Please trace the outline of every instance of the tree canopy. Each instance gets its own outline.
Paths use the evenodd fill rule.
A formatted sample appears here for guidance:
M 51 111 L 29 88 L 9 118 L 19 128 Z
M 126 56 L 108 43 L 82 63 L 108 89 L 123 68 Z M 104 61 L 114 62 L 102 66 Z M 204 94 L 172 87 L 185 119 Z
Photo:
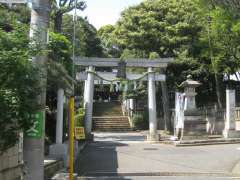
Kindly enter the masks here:
M 0 74 L 0 145 L 0 152 L 15 144 L 18 140 L 19 132 L 28 129 L 32 124 L 32 122 L 29 115 L 35 112 L 37 104 L 35 100 L 39 92 L 39 86 L 36 74 L 37 69 L 32 66 L 29 60 L 31 51 L 29 50 L 28 27 L 24 18 L 19 18 L 14 11 L 5 10 L 1 8 L 0 12 L 4 15 L 0 17 L 0 67 L 1 65 Z M 13 16 L 4 18 L 8 11 Z

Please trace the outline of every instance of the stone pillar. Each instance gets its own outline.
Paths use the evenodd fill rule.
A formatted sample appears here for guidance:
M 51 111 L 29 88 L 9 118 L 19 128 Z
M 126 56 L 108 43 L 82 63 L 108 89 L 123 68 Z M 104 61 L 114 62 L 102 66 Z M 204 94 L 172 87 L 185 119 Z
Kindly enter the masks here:
M 56 144 L 62 144 L 63 130 L 63 114 L 64 98 L 64 90 L 61 88 L 59 88 L 57 94 L 57 113 L 56 130 Z
M 129 104 L 130 114 L 131 118 L 133 116 L 134 104 L 134 99 L 129 99 Z
M 84 83 L 84 95 L 83 93 L 84 101 L 83 99 L 84 104 L 83 105 L 85 109 L 86 107 L 85 108 L 86 103 L 86 99 L 87 85 L 87 80 L 85 80 Z
M 68 155 L 68 144 L 62 142 L 63 134 L 63 116 L 64 98 L 64 90 L 61 88 L 59 88 L 57 94 L 57 112 L 56 129 L 56 144 L 54 144 L 50 145 L 49 150 L 49 155 L 51 158 L 55 158 L 60 159 L 60 158 L 64 160 L 64 167 L 68 166 L 67 165 L 67 158 L 66 158 Z
M 226 112 L 225 127 L 223 131 L 223 135 L 225 138 L 229 138 L 240 137 L 239 131 L 236 131 L 235 111 L 235 90 L 226 89 Z
M 92 128 L 92 117 L 93 105 L 93 101 L 94 85 L 94 74 L 90 73 L 88 73 L 86 87 L 86 93 L 84 93 L 86 97 L 85 98 L 86 102 L 86 106 L 85 109 L 86 107 L 85 120 L 85 129 L 87 134 L 91 134 Z M 93 71 L 94 69 L 94 67 L 93 66 L 89 66 L 89 71 Z
M 150 141 L 158 141 L 159 139 L 159 137 L 157 133 L 157 124 L 156 107 L 156 97 L 155 80 L 154 73 L 152 68 L 150 67 L 149 66 L 148 71 L 150 74 L 148 76 L 148 100 L 149 118 L 149 133 L 147 137 L 147 140 Z
M 87 85 L 87 80 L 85 80 L 84 83 L 84 92 L 83 96 L 84 100 L 83 98 L 83 105 L 85 109 L 86 107 L 85 108 L 86 103 L 86 99 Z M 86 68 L 86 72 L 88 69 L 89 68 Z

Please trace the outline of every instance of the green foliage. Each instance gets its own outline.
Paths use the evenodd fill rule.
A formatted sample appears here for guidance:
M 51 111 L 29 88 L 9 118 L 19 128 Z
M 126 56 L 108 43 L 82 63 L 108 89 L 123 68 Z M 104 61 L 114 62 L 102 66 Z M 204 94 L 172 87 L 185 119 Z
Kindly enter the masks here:
M 100 28 L 97 33 L 99 37 L 101 40 L 101 45 L 103 49 L 105 55 L 109 57 L 120 57 L 119 50 L 117 47 L 115 37 L 113 34 L 115 27 L 112 25 L 107 25 Z
M 85 109 L 84 108 L 80 108 L 76 111 L 75 120 L 76 126 L 80 127 L 78 126 L 84 126 L 84 121 L 85 113 Z
M 156 52 L 151 52 L 149 55 L 149 59 L 152 59 L 150 60 L 154 59 L 159 58 L 159 54 Z
M 75 8 L 79 10 L 84 10 L 86 6 L 85 1 L 79 0 L 74 0 L 76 1 L 70 0 L 52 0 L 51 3 L 51 16 L 53 21 L 54 27 L 54 32 L 56 32 L 61 33 L 62 29 L 62 23 L 63 15 L 64 15 L 70 12 Z
M 94 26 L 89 23 L 88 20 L 80 17 L 77 17 L 76 26 L 76 43 L 75 52 L 76 56 L 96 57 L 102 57 L 103 55 L 101 44 L 101 42 L 97 35 L 97 31 Z M 73 23 L 72 16 L 68 15 L 64 15 L 63 18 L 62 32 L 67 38 L 71 43 L 73 39 Z
M 0 67 L 1 65 L 0 74 L 0 143 L 0 152 L 5 150 L 16 143 L 18 140 L 18 135 L 20 131 L 24 131 L 30 127 L 32 123 L 28 115 L 34 113 L 38 107 L 37 106 L 37 102 L 35 100 L 40 92 L 39 89 L 40 89 L 37 76 L 36 76 L 38 69 L 34 68 L 29 60 L 28 37 L 28 33 L 27 26 L 21 23 L 14 18 L 12 19 L 6 19 L 6 21 L 0 25 Z M 6 26 L 7 24 L 12 27 L 6 31 Z M 5 19 L 0 18 L 2 23 Z
M 159 0 L 149 1 L 145 1 L 139 5 L 129 8 L 122 12 L 121 18 L 117 23 L 115 29 L 113 33 L 115 36 L 116 42 L 118 47 L 121 51 L 125 49 L 133 50 L 142 56 L 148 58 L 150 53 L 153 52 L 159 53 L 160 57 L 176 57 L 178 52 L 181 52 L 183 45 L 187 48 L 191 49 L 193 44 L 197 37 L 197 36 L 201 29 L 199 22 L 199 11 L 198 7 L 194 1 L 187 0 L 181 1 L 170 0 L 170 1 Z
M 132 120 L 133 126 L 134 128 L 140 130 L 149 128 L 148 127 L 148 118 L 144 117 L 144 115 L 142 114 L 133 114 Z
M 49 50 L 49 57 L 50 59 L 63 65 L 70 75 L 71 75 L 72 71 L 72 58 L 71 60 L 72 53 L 72 49 L 70 41 L 63 35 L 56 33 L 50 32 L 49 35 L 49 42 L 48 46 Z
M 105 26 L 97 32 L 101 38 L 104 49 L 108 49 L 107 53 L 112 49 L 117 50 L 117 53 L 110 53 L 109 56 L 121 57 L 122 59 L 127 58 L 134 58 L 141 57 L 153 59 L 160 57 L 174 57 L 175 61 L 169 65 L 166 72 L 168 86 L 173 92 L 182 81 L 186 80 L 186 76 L 189 74 L 193 75 L 193 78 L 200 81 L 204 84 L 200 89 L 199 96 L 203 97 L 207 100 L 215 101 L 217 91 L 219 92 L 222 85 L 222 78 L 224 72 L 230 74 L 236 72 L 239 68 L 239 23 L 239 19 L 238 14 L 221 7 L 226 7 L 226 3 L 224 4 L 214 2 L 209 4 L 207 3 L 200 4 L 205 0 L 187 0 L 179 1 L 171 0 L 167 1 L 163 0 L 146 0 L 140 4 L 126 9 L 122 12 L 121 17 L 115 26 Z M 230 2 L 232 0 L 225 0 Z

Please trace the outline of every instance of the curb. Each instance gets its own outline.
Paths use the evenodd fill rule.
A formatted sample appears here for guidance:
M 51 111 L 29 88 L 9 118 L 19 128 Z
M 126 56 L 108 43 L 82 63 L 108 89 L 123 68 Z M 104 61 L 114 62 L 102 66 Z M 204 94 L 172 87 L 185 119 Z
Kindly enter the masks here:
M 192 140 L 176 141 L 161 141 L 158 143 L 164 144 L 177 146 L 175 147 L 195 146 L 212 145 L 216 145 L 229 144 L 240 144 L 240 138 L 234 138 L 232 139 L 215 139 L 199 140 Z
M 240 161 L 238 161 L 233 168 L 232 171 L 233 174 L 237 174 L 240 175 Z
M 136 173 L 124 173 L 106 172 L 98 172 L 94 173 L 91 173 L 87 174 L 84 176 L 80 176 L 80 178 L 86 178 L 109 177 L 142 177 L 147 176 L 158 177 L 167 176 L 165 177 L 178 176 L 178 177 L 185 176 L 193 177 L 197 176 L 206 177 L 204 176 L 215 177 L 240 177 L 240 174 L 227 173 L 213 172 L 205 172 L 207 173 L 201 172 L 154 172 Z

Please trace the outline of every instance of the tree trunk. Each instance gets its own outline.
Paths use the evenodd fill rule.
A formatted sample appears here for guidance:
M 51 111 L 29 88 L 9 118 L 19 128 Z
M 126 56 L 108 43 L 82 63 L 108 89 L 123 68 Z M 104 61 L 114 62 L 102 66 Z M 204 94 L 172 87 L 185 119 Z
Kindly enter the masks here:
M 214 75 L 215 78 L 216 90 L 217 99 L 218 107 L 221 108 L 223 107 L 222 102 L 222 94 L 220 80 L 219 81 L 220 78 L 218 74 L 216 72 Z
M 61 12 L 57 12 L 54 18 L 54 32 L 61 33 L 61 32 L 62 28 L 61 30 L 62 26 L 62 18 L 63 14 Z
M 170 130 L 171 123 L 170 120 L 169 105 L 169 100 L 167 86 L 166 81 L 161 81 L 162 98 L 163 107 L 164 117 L 164 129 L 166 130 Z M 161 69 L 160 72 L 161 73 L 165 73 L 165 70 Z

